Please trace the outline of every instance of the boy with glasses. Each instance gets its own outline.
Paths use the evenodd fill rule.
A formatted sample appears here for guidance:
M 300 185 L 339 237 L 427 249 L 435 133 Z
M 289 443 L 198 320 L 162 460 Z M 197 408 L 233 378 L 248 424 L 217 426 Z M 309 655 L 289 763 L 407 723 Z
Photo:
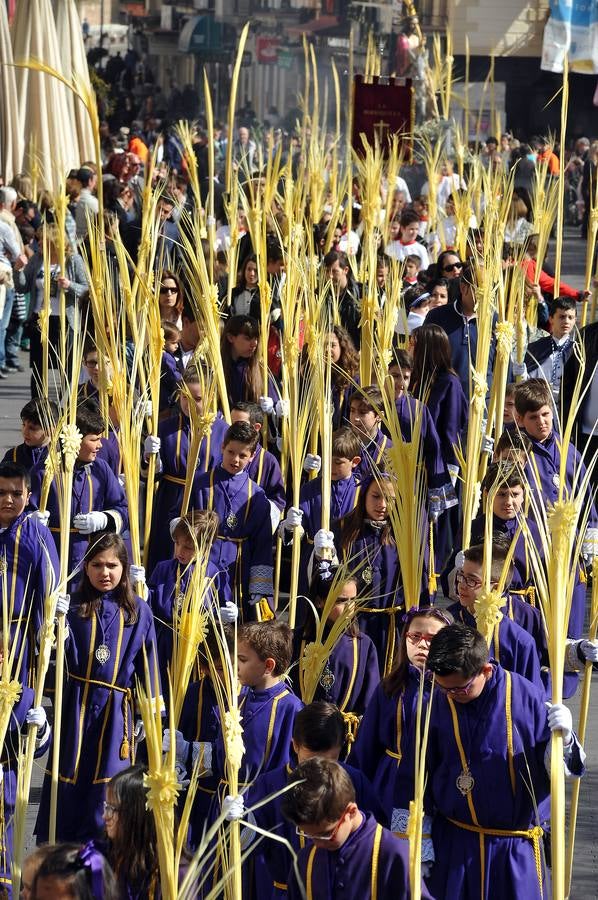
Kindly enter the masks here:
M 298 853 L 297 870 L 292 867 L 288 877 L 288 900 L 297 900 L 306 895 L 314 900 L 328 900 L 343 896 L 359 898 L 363 900 L 393 900 L 409 897 L 408 845 L 377 823 L 373 816 L 362 813 L 355 801 L 355 790 L 349 775 L 337 761 L 315 757 L 299 764 L 289 776 L 290 789 L 284 794 L 281 804 L 283 815 L 296 826 L 296 835 L 309 843 Z M 430 896 L 422 884 L 422 897 Z
M 441 630 L 432 639 L 426 668 L 434 674 L 436 687 L 431 716 L 427 753 L 429 801 L 435 810 L 432 834 L 436 858 L 429 881 L 430 892 L 438 900 L 459 897 L 524 897 L 528 900 L 540 900 L 545 894 L 545 875 L 541 845 L 550 792 L 551 732 L 563 732 L 565 773 L 578 777 L 583 776 L 585 755 L 574 734 L 571 714 L 565 706 L 556 704 L 547 709 L 542 692 L 521 677 L 490 661 L 485 640 L 475 629 L 457 623 Z

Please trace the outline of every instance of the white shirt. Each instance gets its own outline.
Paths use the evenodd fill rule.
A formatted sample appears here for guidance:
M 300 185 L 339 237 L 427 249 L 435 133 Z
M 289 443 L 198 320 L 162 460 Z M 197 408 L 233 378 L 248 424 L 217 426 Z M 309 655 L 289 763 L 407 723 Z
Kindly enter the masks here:
M 392 241 L 387 244 L 384 251 L 387 256 L 402 262 L 407 256 L 411 255 L 418 256 L 421 261 L 421 269 L 427 269 L 430 264 L 429 256 L 426 247 L 417 241 L 415 241 L 405 244 L 400 241 Z

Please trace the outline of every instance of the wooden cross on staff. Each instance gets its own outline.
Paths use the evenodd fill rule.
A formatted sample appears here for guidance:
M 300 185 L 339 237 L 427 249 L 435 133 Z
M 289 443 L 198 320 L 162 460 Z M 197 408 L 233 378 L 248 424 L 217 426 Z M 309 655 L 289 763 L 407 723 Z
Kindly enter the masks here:
M 374 123 L 374 131 L 377 139 L 381 144 L 388 138 L 390 127 L 390 123 L 386 122 L 381 118 L 379 122 Z

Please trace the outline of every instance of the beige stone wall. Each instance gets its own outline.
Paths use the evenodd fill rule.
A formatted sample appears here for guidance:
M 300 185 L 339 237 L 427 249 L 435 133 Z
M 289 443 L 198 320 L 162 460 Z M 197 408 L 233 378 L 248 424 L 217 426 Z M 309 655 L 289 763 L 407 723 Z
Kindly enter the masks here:
M 548 0 L 449 0 L 450 29 L 453 37 L 454 53 L 458 55 L 465 53 L 465 35 L 469 36 L 470 55 L 525 56 L 541 56 L 541 50 L 543 29 L 548 9 Z

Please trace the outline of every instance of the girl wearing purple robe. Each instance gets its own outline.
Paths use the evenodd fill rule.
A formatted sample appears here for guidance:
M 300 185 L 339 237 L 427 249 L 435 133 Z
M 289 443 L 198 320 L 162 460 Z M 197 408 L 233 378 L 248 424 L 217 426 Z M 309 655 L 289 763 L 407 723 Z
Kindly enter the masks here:
M 150 442 L 156 439 L 150 436 L 146 440 L 146 461 L 150 452 L 159 452 L 157 469 L 159 473 L 159 483 L 154 499 L 148 563 L 148 575 L 160 561 L 173 557 L 169 529 L 169 523 L 173 517 L 179 516 L 184 492 L 190 437 L 189 403 L 195 401 L 198 414 L 203 412 L 202 381 L 195 366 L 187 366 L 183 378 L 185 389 L 180 392 L 178 399 L 179 410 L 159 423 L 157 443 L 151 447 Z M 221 457 L 222 439 L 229 425 L 224 419 L 218 417 L 214 420 L 209 433 L 201 440 L 196 471 L 205 473 L 219 463 Z
M 432 636 L 454 621 L 451 614 L 434 607 L 424 609 L 413 609 L 406 615 L 398 653 L 398 663 L 394 669 L 379 685 L 365 711 L 356 739 L 348 759 L 349 763 L 359 769 L 371 782 L 395 834 L 404 838 L 407 826 L 409 804 L 414 798 L 416 739 L 416 719 L 419 693 L 423 688 L 423 703 L 429 702 L 430 682 L 421 678 Z M 422 862 L 432 862 L 434 857 L 430 836 L 430 822 L 425 822 L 422 850 Z
M 360 462 L 355 470 L 355 475 L 362 481 L 376 471 L 385 469 L 384 456 L 387 449 L 392 447 L 392 442 L 388 436 L 384 434 L 380 427 L 380 417 L 379 413 L 383 408 L 382 395 L 377 387 L 368 387 L 358 391 L 354 391 L 349 398 L 349 421 L 354 432 L 361 442 Z
M 360 633 L 357 623 L 354 619 L 348 623 L 347 630 L 341 635 L 330 653 L 323 670 L 313 699 L 327 701 L 335 704 L 346 718 L 352 739 L 357 730 L 358 720 L 367 708 L 379 682 L 378 657 L 373 643 L 367 635 Z M 296 631 L 294 643 L 294 660 L 297 664 L 292 669 L 293 684 L 297 694 L 302 695 L 301 660 L 307 645 L 316 639 L 316 626 L 313 614 L 308 613 L 304 627 Z M 358 594 L 357 578 L 349 578 L 339 589 L 338 597 L 328 616 L 323 641 L 326 637 L 327 631 L 344 612 L 347 604 L 355 605 Z M 334 569 L 327 568 L 315 574 L 310 587 L 310 598 L 321 616 L 335 575 Z
M 342 325 L 334 325 L 328 335 L 327 343 L 332 365 L 331 376 L 332 401 L 333 409 L 333 427 L 336 430 L 349 421 L 349 398 L 354 391 L 354 382 L 359 383 L 359 355 L 347 330 Z
M 68 635 L 65 647 L 65 672 L 58 795 L 57 838 L 61 840 L 84 840 L 95 836 L 102 827 L 102 807 L 105 783 L 117 773 L 135 761 L 135 737 L 141 733 L 140 723 L 134 728 L 133 701 L 137 678 L 145 686 L 145 659 L 149 668 L 154 703 L 162 704 L 159 684 L 154 681 L 156 640 L 153 617 L 149 606 L 133 594 L 129 580 L 126 548 L 121 536 L 105 533 L 92 543 L 85 558 L 80 590 L 74 595 L 67 615 Z M 36 827 L 38 842 L 47 841 L 51 777 L 46 771 Z
M 224 373 L 230 406 L 242 400 L 258 404 L 264 392 L 263 370 L 259 350 L 260 327 L 257 320 L 247 315 L 235 315 L 226 320 L 221 334 L 221 353 Z M 269 375 L 268 393 L 273 405 L 281 398 L 273 378 Z
M 237 422 L 226 431 L 222 446 L 222 465 L 195 478 L 189 502 L 190 509 L 204 509 L 217 512 L 220 520 L 220 529 L 209 558 L 221 574 L 221 601 L 236 602 L 247 620 L 271 615 L 261 601 L 273 598 L 273 561 L 270 507 L 265 494 L 249 477 L 247 468 L 257 448 L 258 433 L 246 422 Z
M 351 514 L 333 525 L 334 545 L 337 549 L 339 559 L 349 564 L 352 570 L 356 571 L 365 590 L 371 598 L 369 609 L 360 612 L 358 619 L 360 630 L 371 638 L 375 646 L 381 671 L 388 671 L 392 664 L 398 637 L 396 618 L 397 611 L 402 609 L 402 599 L 400 595 L 400 568 L 396 546 L 387 516 L 387 506 L 394 498 L 394 490 L 388 476 L 380 475 L 378 481 L 373 479 L 362 487 L 356 507 Z M 319 551 L 316 542 L 315 549 L 316 558 Z
M 427 748 L 427 801 L 434 810 L 432 835 L 436 859 L 427 883 L 434 900 L 451 900 L 455 897 L 540 900 L 546 893 L 542 846 L 542 810 L 546 810 L 550 789 L 551 731 L 561 731 L 563 739 L 565 772 L 576 777 L 583 775 L 585 755 L 573 733 L 571 715 L 564 705 L 546 706 L 543 693 L 524 678 L 489 661 L 486 641 L 476 630 L 456 623 L 439 632 L 431 643 L 427 663 L 436 680 Z

